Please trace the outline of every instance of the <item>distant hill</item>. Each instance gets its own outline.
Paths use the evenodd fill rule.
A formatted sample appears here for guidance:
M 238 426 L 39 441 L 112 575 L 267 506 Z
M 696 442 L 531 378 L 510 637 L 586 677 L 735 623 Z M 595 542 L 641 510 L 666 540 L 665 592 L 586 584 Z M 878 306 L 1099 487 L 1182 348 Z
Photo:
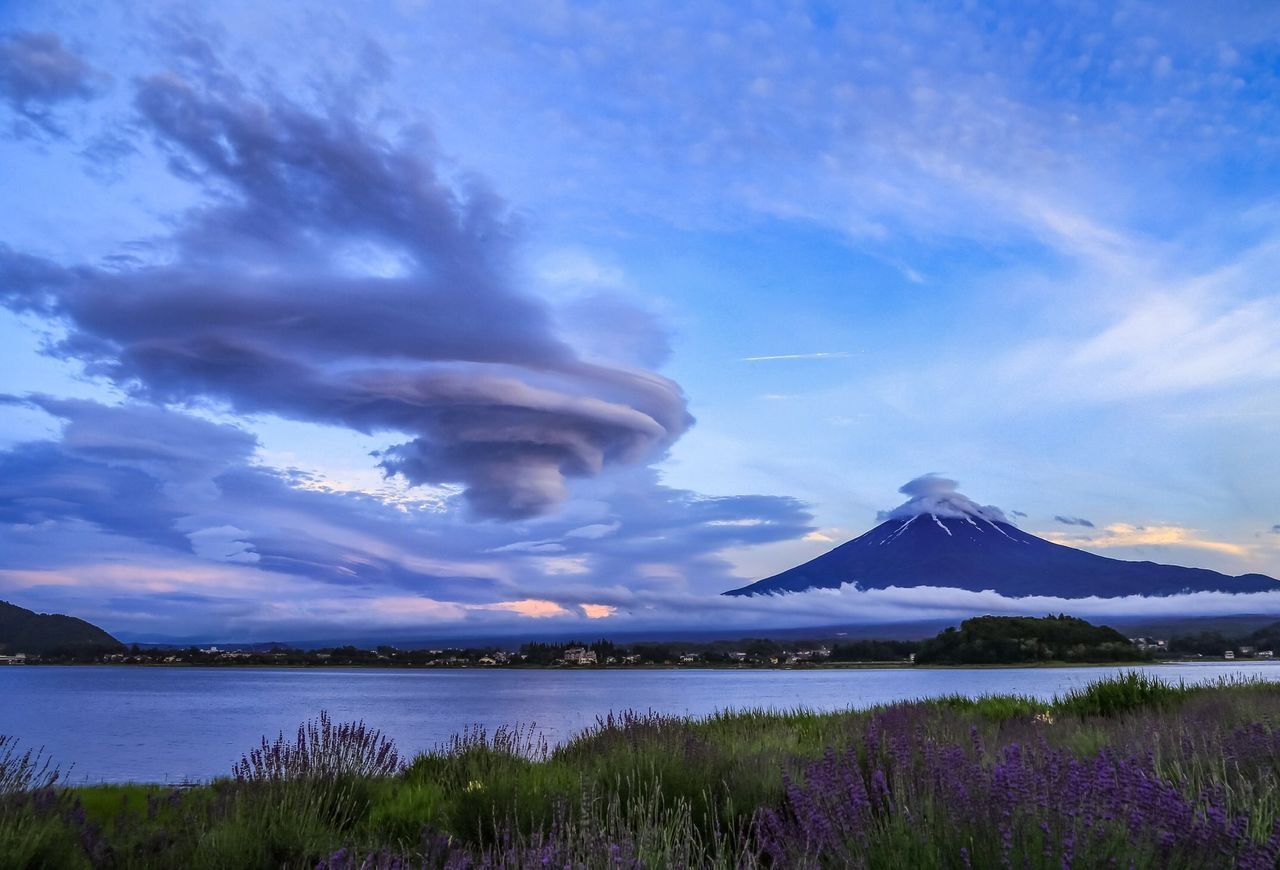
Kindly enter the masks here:
M 1251 632 L 1244 631 L 1242 626 L 1225 625 L 1225 630 L 1211 623 L 1201 629 L 1172 634 L 1169 640 L 1169 650 L 1175 654 L 1219 656 L 1225 650 L 1233 650 L 1248 646 L 1258 650 L 1280 650 L 1280 622 L 1273 620 L 1268 624 L 1257 628 Z
M 1209 632 L 1219 633 L 1228 638 L 1241 639 L 1261 629 L 1280 627 L 1276 614 L 1245 614 L 1241 615 L 1209 615 L 1154 618 L 1118 615 L 1109 619 L 1110 624 L 1123 631 L 1126 635 L 1165 638 Z
M 1085 620 L 1064 615 L 1040 618 L 987 616 L 964 620 L 958 629 L 950 628 L 922 644 L 914 660 L 920 664 L 1006 664 L 1048 661 L 1104 662 L 1115 661 L 1134 661 L 1144 657 L 1127 638 L 1107 626 L 1095 626 Z
M 60 650 L 104 650 L 123 649 L 123 644 L 101 628 L 76 617 L 56 614 L 40 614 L 0 600 L 0 653 L 7 654 L 21 653 L 44 654 Z

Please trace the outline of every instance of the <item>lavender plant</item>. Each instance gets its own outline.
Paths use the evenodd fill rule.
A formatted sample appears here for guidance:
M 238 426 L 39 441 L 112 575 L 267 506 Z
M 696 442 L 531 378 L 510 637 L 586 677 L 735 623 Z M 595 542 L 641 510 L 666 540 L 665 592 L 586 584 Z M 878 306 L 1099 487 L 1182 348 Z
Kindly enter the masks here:
M 1153 752 L 1144 757 L 1124 756 L 1106 749 L 1084 759 L 1050 746 L 1045 738 L 988 748 L 975 727 L 968 745 L 935 740 L 928 732 L 924 707 L 891 709 L 869 720 L 862 744 L 805 766 L 801 778 L 787 781 L 785 807 L 761 809 L 755 825 L 760 850 L 779 866 L 884 866 L 903 861 L 921 866 L 1042 867 L 1067 868 L 1074 866 L 1205 867 L 1274 868 L 1280 855 L 1280 821 L 1271 820 L 1264 839 L 1250 834 L 1258 828 L 1246 809 L 1230 810 L 1226 789 L 1216 785 L 1193 791 L 1160 775 Z M 1270 752 L 1275 734 L 1253 741 Z
M 321 711 L 317 720 L 310 720 L 299 726 L 295 740 L 287 742 L 282 731 L 274 743 L 262 738 L 261 746 L 252 750 L 233 766 L 232 775 L 239 782 L 277 782 L 294 780 L 390 777 L 398 773 L 403 766 L 394 742 L 363 722 L 334 724 L 326 711 Z
M 44 757 L 42 749 L 19 751 L 17 738 L 0 733 L 0 796 L 51 788 L 57 783 L 61 776 L 59 768 L 48 758 Z

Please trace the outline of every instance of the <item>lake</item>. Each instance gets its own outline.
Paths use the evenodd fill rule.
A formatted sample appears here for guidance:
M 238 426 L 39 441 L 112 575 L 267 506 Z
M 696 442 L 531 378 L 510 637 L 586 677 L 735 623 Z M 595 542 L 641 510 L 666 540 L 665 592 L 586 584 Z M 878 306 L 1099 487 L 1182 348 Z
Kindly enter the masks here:
M 697 717 L 725 709 L 805 707 L 825 711 L 948 694 L 1016 693 L 1044 698 L 1130 668 L 884 669 L 802 670 L 409 670 L 0 666 L 0 733 L 17 736 L 24 746 L 41 747 L 69 773 L 68 782 L 184 782 L 226 775 L 234 762 L 264 736 L 294 731 L 299 723 L 327 709 L 335 721 L 362 719 L 393 738 L 405 756 L 433 748 L 468 725 L 536 724 L 552 743 L 569 738 L 606 712 L 634 709 Z M 1198 683 L 1227 675 L 1280 680 L 1280 663 L 1196 663 L 1139 668 L 1171 682 Z

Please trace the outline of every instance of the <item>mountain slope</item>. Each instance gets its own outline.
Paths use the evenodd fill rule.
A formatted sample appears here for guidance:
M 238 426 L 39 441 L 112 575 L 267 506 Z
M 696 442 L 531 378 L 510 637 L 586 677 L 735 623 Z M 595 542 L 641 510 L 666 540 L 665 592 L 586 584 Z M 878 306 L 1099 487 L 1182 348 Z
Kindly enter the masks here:
M 924 505 L 937 511 L 913 512 L 912 502 L 893 512 L 892 517 L 867 533 L 797 567 L 724 594 L 749 595 L 801 591 L 812 588 L 837 588 L 846 582 L 864 589 L 921 586 L 949 587 L 975 591 L 991 589 L 1005 596 L 1114 597 L 1129 595 L 1165 596 L 1191 591 L 1252 592 L 1280 590 L 1280 581 L 1257 573 L 1232 577 L 1212 570 L 1112 559 L 1048 541 L 1017 529 L 993 509 L 951 505 Z
M 0 600 L 0 653 L 10 654 L 17 653 L 42 654 L 58 649 L 118 649 L 124 646 L 106 631 L 79 618 L 55 614 L 39 614 Z

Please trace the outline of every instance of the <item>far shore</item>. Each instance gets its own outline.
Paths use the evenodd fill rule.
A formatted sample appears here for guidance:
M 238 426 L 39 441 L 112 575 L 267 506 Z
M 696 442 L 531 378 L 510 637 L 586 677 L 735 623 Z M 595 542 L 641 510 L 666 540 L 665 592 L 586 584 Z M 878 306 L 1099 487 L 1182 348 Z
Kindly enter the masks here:
M 1265 659 L 1231 659 L 1203 657 L 1199 658 L 1097 662 L 1047 661 L 1016 663 L 958 664 L 916 664 L 908 662 L 847 662 L 812 664 L 719 664 L 707 663 L 685 664 L 565 665 L 512 664 L 492 666 L 473 664 L 425 665 L 380 664 L 305 664 L 233 662 L 213 663 L 187 662 L 51 662 L 29 661 L 23 666 L 68 667 L 126 667 L 131 668 L 223 670 L 228 669 L 372 671 L 428 671 L 451 670 L 492 671 L 530 670 L 572 672 L 629 671 L 818 671 L 845 670 L 997 670 L 1016 669 L 1097 668 L 1175 666 L 1192 664 L 1275 665 L 1278 661 Z

